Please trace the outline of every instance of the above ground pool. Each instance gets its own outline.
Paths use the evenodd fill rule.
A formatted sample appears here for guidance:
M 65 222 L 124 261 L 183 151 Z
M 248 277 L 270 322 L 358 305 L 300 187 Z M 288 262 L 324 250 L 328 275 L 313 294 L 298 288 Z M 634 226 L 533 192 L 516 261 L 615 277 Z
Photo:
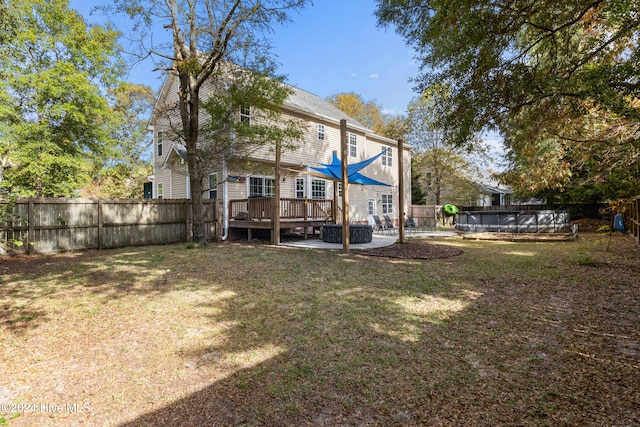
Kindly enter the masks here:
M 458 230 L 472 232 L 497 232 L 520 233 L 564 233 L 571 232 L 570 218 L 568 211 L 544 210 L 539 210 L 535 211 L 461 211 L 456 214 L 456 221 L 455 228 Z

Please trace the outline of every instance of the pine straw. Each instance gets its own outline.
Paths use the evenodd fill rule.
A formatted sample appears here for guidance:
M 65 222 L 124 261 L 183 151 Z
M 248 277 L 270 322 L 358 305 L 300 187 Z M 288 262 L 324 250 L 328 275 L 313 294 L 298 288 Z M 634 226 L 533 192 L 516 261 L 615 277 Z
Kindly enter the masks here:
M 190 250 L 180 245 L 0 260 L 0 367 L 0 400 L 6 419 L 12 403 L 21 403 L 27 412 L 8 422 L 10 426 L 109 425 L 136 426 L 191 425 L 638 425 L 640 410 L 640 251 L 628 237 L 587 235 L 575 242 L 526 243 L 448 240 L 437 244 L 464 252 L 457 257 L 427 260 L 393 259 L 279 247 L 223 244 Z

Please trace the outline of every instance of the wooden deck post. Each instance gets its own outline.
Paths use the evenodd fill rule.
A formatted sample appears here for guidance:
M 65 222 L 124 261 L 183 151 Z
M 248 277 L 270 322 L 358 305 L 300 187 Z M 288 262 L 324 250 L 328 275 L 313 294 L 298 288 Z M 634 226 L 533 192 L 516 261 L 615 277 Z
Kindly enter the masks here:
M 398 143 L 398 167 L 399 199 L 399 216 L 400 214 L 399 223 L 399 242 L 404 244 L 404 218 L 405 212 L 404 197 L 404 183 L 403 162 L 404 164 L 403 155 L 403 140 L 399 138 Z
M 275 150 L 275 186 L 274 190 L 275 192 L 272 211 L 272 221 L 273 225 L 272 230 L 272 243 L 275 245 L 280 245 L 280 191 L 281 187 L 280 178 L 281 150 L 281 142 L 277 139 Z
M 342 199 L 343 203 L 342 222 L 342 235 L 343 253 L 348 254 L 350 250 L 349 218 L 348 211 L 349 206 L 348 199 L 348 162 L 347 157 L 348 153 L 347 146 L 347 125 L 345 119 L 341 119 L 340 122 L 341 148 L 341 159 L 342 181 Z

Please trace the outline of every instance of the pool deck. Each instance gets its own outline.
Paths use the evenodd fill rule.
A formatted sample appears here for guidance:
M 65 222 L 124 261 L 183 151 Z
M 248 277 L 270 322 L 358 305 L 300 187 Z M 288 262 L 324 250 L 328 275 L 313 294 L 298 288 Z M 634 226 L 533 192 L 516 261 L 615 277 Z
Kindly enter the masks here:
M 350 244 L 350 249 L 369 249 L 389 246 L 397 242 L 399 237 L 398 233 L 393 234 L 379 233 L 374 233 L 372 241 L 368 243 L 356 244 Z M 304 248 L 342 250 L 342 243 L 329 243 L 325 242 L 320 239 L 309 239 L 307 240 L 301 240 L 281 242 L 281 246 Z M 429 232 L 417 231 L 415 232 L 405 232 L 405 239 L 414 238 L 436 238 L 455 237 L 459 235 L 454 231 L 427 231 Z

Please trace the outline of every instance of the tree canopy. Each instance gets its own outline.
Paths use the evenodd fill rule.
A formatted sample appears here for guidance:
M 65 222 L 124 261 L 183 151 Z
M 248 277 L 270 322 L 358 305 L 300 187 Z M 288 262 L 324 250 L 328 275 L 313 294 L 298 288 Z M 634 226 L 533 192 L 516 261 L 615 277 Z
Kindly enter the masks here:
M 394 139 L 399 139 L 404 137 L 406 130 L 404 117 L 400 115 L 391 115 L 383 113 L 383 107 L 374 100 L 365 101 L 362 96 L 353 92 L 339 93 L 330 96 L 327 100 L 332 104 L 349 116 L 355 119 L 379 135 Z
M 640 30 L 640 2 L 636 0 L 579 0 L 568 2 L 561 0 L 490 1 L 470 0 L 379 0 L 377 14 L 380 25 L 395 25 L 397 31 L 415 49 L 422 64 L 422 74 L 415 79 L 417 89 L 421 91 L 435 84 L 448 84 L 452 90 L 452 108 L 442 113 L 443 122 L 455 144 L 466 144 L 473 135 L 488 129 L 499 130 L 509 151 L 510 171 L 504 176 L 522 195 L 588 185 L 615 190 L 624 181 L 627 191 L 639 193 L 640 149 L 638 122 L 640 118 L 640 53 L 638 49 Z
M 0 19 L 11 24 L 0 30 L 0 53 L 3 59 L 0 65 L 0 162 L 0 187 L 4 193 L 26 196 L 75 196 L 80 188 L 84 187 L 107 162 L 118 155 L 119 145 L 116 128 L 123 124 L 113 107 L 122 72 L 122 64 L 119 60 L 118 32 L 108 26 L 88 26 L 82 17 L 68 7 L 68 0 L 5 0 L 2 4 Z
M 456 147 L 447 136 L 448 131 L 439 122 L 439 112 L 446 109 L 450 99 L 450 89 L 445 86 L 433 85 L 420 96 L 412 100 L 408 107 L 407 124 L 407 142 L 414 150 L 412 161 L 412 179 L 416 180 L 414 192 L 424 194 L 425 203 L 439 205 L 446 203 L 473 205 L 481 192 L 477 183 L 479 176 L 479 166 L 485 161 L 487 150 L 481 140 L 468 147 Z

